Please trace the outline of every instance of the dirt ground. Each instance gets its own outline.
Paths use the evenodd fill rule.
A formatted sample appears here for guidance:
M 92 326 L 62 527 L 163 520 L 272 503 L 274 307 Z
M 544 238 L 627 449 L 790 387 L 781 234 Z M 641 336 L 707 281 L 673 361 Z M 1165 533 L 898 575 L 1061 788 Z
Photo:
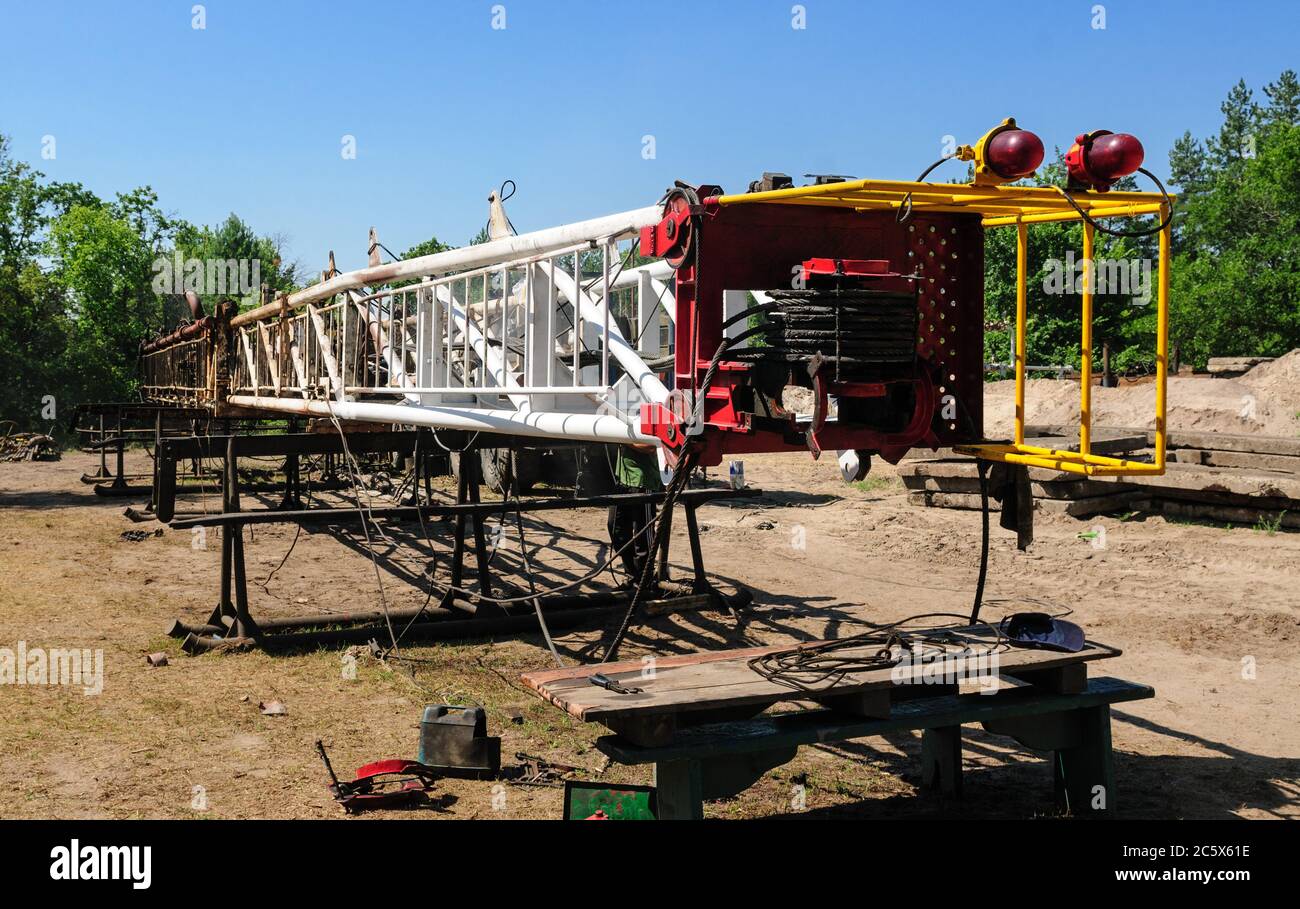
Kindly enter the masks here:
M 0 686 L 0 817 L 338 818 L 312 743 L 322 737 L 341 773 L 380 757 L 414 757 L 422 705 L 440 702 L 483 704 L 507 765 L 521 752 L 585 768 L 587 778 L 649 783 L 649 768 L 609 767 L 592 743 L 604 730 L 573 721 L 519 687 L 519 672 L 552 665 L 538 635 L 488 642 L 402 648 L 405 661 L 381 663 L 361 652 L 350 680 L 345 649 L 275 656 L 255 652 L 187 657 L 164 631 L 176 617 L 203 622 L 216 598 L 220 543 L 197 548 L 191 533 L 170 531 L 132 543 L 121 532 L 158 525 L 132 525 L 122 515 L 124 500 L 98 498 L 78 478 L 96 462 L 72 451 L 57 463 L 0 464 L 0 647 L 80 647 L 103 650 L 105 686 L 98 696 L 67 687 Z M 1130 515 L 1083 520 L 1039 514 L 1036 543 L 1023 554 L 995 523 L 985 616 L 1041 606 L 1072 614 L 1090 636 L 1125 652 L 1092 671 L 1154 685 L 1158 696 L 1114 710 L 1119 812 L 1135 817 L 1268 818 L 1300 816 L 1300 535 Z M 701 508 L 705 559 L 722 584 L 749 586 L 756 601 L 737 621 L 725 612 L 688 612 L 656 620 L 630 637 L 623 658 L 838 636 L 920 612 L 969 610 L 978 565 L 979 514 L 909 506 L 893 470 L 882 464 L 857 488 L 841 484 L 832 458 L 785 455 L 746 458 L 747 481 L 770 492 L 762 503 Z M 1051 771 L 1044 757 L 968 726 L 965 733 L 966 787 L 960 802 L 919 793 L 919 734 L 808 748 L 737 798 L 708 804 L 709 817 L 1030 817 L 1051 815 Z M 250 596 L 257 616 L 377 607 L 376 571 L 362 542 L 336 532 L 302 532 L 288 559 L 264 586 L 295 538 L 291 526 L 255 527 L 248 544 Z M 428 808 L 390 814 L 416 818 L 559 818 L 560 788 L 447 779 Z M 532 558 L 565 577 L 603 560 L 604 514 L 564 512 L 527 523 Z M 411 529 L 394 527 L 379 554 L 420 567 Z M 417 605 L 424 596 L 383 569 L 385 595 L 391 606 Z M 573 661 L 602 634 L 597 630 L 559 636 L 565 661 Z M 287 705 L 286 716 L 263 716 L 256 704 L 275 699 Z M 150 669 L 145 654 L 166 650 L 170 665 Z M 673 559 L 684 571 L 685 540 L 677 536 Z M 146 470 L 146 455 L 132 452 L 127 469 Z M 498 568 L 518 564 L 517 553 L 502 549 Z M 448 530 L 435 523 L 433 537 L 443 553 Z M 807 804 L 792 804 L 802 785 Z
M 1217 378 L 1192 374 L 1189 369 L 1169 379 L 1167 421 L 1171 431 L 1214 432 L 1237 434 L 1261 434 L 1295 439 L 1300 433 L 1300 348 L 1274 360 L 1263 362 L 1237 378 Z M 1155 384 L 1149 378 L 1145 381 L 1127 381 L 1114 388 L 1095 386 L 1092 391 L 1093 422 L 1097 426 L 1154 428 Z M 1026 423 L 1044 425 L 1073 425 L 1078 421 L 1079 391 L 1077 382 L 1048 379 L 1029 379 L 1026 391 Z M 990 438 L 1011 435 L 1015 414 L 1014 381 L 1006 380 L 986 383 L 984 429 Z

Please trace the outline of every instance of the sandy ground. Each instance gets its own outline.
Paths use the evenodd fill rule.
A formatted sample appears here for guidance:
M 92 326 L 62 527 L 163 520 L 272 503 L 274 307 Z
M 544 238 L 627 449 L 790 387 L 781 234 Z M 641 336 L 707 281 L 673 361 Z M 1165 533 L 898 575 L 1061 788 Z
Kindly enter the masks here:
M 1237 378 L 1215 378 L 1187 373 L 1169 378 L 1167 417 L 1169 428 L 1174 431 L 1256 434 L 1295 438 L 1300 434 L 1300 348 L 1273 361 L 1262 363 Z M 1098 426 L 1154 428 L 1155 384 L 1149 379 L 1132 382 L 1126 380 L 1115 388 L 1092 387 L 1093 424 Z M 1030 379 L 1026 386 L 1026 423 L 1042 425 L 1077 425 L 1079 410 L 1079 387 L 1077 381 Z M 985 385 L 985 433 L 990 438 L 1010 435 L 1014 424 L 1014 380 L 1002 380 Z
M 518 751 L 585 768 L 592 779 L 649 782 L 649 769 L 609 767 L 591 742 L 604 730 L 573 721 L 518 687 L 519 672 L 550 665 L 539 638 L 404 648 L 408 662 L 382 664 L 360 653 L 355 680 L 345 678 L 346 651 L 335 649 L 282 657 L 255 653 L 185 656 L 163 632 L 176 616 L 202 621 L 215 601 L 220 545 L 195 548 L 190 534 L 171 531 L 133 543 L 119 537 L 132 526 L 122 515 L 123 500 L 99 499 L 77 479 L 94 461 L 75 451 L 56 463 L 0 464 L 0 647 L 85 647 L 104 651 L 104 691 L 88 697 L 79 688 L 0 686 L 0 817 L 341 817 L 327 792 L 312 742 L 323 737 L 341 772 L 381 757 L 414 756 L 421 706 L 434 702 L 482 703 L 509 765 Z M 1020 554 L 1008 533 L 994 529 L 986 616 L 1043 604 L 1072 614 L 1094 638 L 1125 651 L 1093 672 L 1150 683 L 1158 696 L 1114 711 L 1120 813 L 1138 817 L 1267 818 L 1300 816 L 1300 535 L 1134 516 L 1082 520 L 1040 516 L 1033 548 Z M 912 507 L 887 464 L 856 488 L 841 484 L 833 460 L 784 455 L 747 458 L 748 481 L 773 493 L 765 506 L 702 508 L 705 559 L 723 583 L 748 585 L 757 601 L 737 622 L 724 612 L 693 612 L 662 618 L 631 636 L 624 657 L 836 636 L 919 612 L 968 610 L 977 571 L 979 514 Z M 829 747 L 808 747 L 739 797 L 707 805 L 711 817 L 800 816 L 1033 817 L 1051 813 L 1051 773 L 1043 756 L 968 726 L 965 734 L 966 794 L 959 802 L 917 793 L 919 736 L 905 734 Z M 290 549 L 292 527 L 257 528 L 248 545 L 250 589 L 256 614 L 306 613 L 378 605 L 374 569 L 363 547 L 329 532 L 304 532 L 281 570 L 261 585 Z M 402 816 L 436 818 L 559 817 L 560 789 L 451 780 L 440 783 L 433 804 Z M 528 525 L 533 559 L 569 575 L 599 558 L 605 515 L 571 513 Z M 385 573 L 385 592 L 392 605 L 415 605 L 423 595 Z M 560 646 L 570 661 L 601 633 L 563 634 Z M 393 529 L 394 557 L 419 563 L 408 530 Z M 275 698 L 288 706 L 284 717 L 262 716 L 255 705 Z M 170 666 L 148 668 L 145 653 L 168 650 Z M 1104 549 L 1078 534 L 1104 527 Z M 791 812 L 797 787 L 804 786 L 806 808 Z M 146 456 L 132 452 L 128 469 L 145 469 Z M 447 531 L 434 526 L 441 552 Z M 503 550 L 501 567 L 518 562 Z

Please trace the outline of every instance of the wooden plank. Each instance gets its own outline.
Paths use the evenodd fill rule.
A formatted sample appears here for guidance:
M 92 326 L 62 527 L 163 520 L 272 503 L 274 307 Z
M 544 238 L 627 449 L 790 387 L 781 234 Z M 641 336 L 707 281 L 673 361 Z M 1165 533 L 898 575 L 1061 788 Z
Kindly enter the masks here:
M 957 797 L 961 795 L 962 783 L 961 728 L 957 725 L 923 730 L 921 754 L 922 768 L 922 786 L 927 789 L 939 790 L 943 795 Z
M 1077 746 L 1058 750 L 1053 764 L 1055 793 L 1059 807 L 1077 816 L 1108 814 L 1114 812 L 1116 792 L 1109 704 L 1105 704 L 1078 711 L 1082 740 Z
M 1260 435 L 1178 431 L 1169 433 L 1167 444 L 1169 448 L 1190 448 L 1296 456 L 1300 456 L 1300 439 Z M 1148 438 L 1153 438 L 1154 433 L 1150 433 Z
M 1090 446 L 1091 453 L 1113 455 L 1126 454 L 1149 447 L 1152 443 L 1144 429 L 1093 426 L 1091 431 Z M 1063 426 L 1046 428 L 1026 426 L 1026 443 L 1031 445 L 1077 451 L 1079 432 L 1078 426 Z
M 595 666 L 589 665 L 531 672 L 520 676 L 529 687 L 539 690 L 539 686 L 562 680 L 579 678 L 585 679 L 597 671 L 607 676 L 624 678 L 626 673 L 634 671 L 640 674 L 646 664 L 640 660 L 609 663 Z M 653 665 L 656 669 L 694 665 L 721 660 L 744 659 L 788 649 L 790 644 L 741 649 L 705 652 L 666 657 L 655 657 Z
M 839 712 L 862 717 L 876 717 L 881 718 L 890 716 L 892 707 L 890 689 L 872 689 L 859 691 L 849 694 L 815 697 L 815 702 Z
M 1300 476 L 1290 474 L 1176 463 L 1169 463 L 1165 476 L 1135 477 L 1126 479 L 1130 482 L 1156 489 L 1164 488 L 1212 492 L 1257 497 L 1300 499 Z
M 1109 512 L 1134 510 L 1139 503 L 1149 500 L 1150 493 L 1139 489 L 1073 500 L 1063 500 L 1040 498 L 1034 500 L 1035 509 L 1045 513 L 1064 514 L 1074 517 L 1085 517 Z M 909 504 L 931 507 L 953 508 L 967 510 L 982 510 L 981 498 L 979 494 L 914 491 L 908 494 Z M 1000 507 L 995 501 L 990 500 L 990 507 L 995 510 Z
M 276 397 L 280 396 L 281 385 L 278 359 L 265 323 L 258 322 L 257 327 L 258 335 L 261 348 L 266 358 L 266 362 L 271 375 L 274 392 Z
M 1249 527 L 1277 523 L 1279 528 L 1300 529 L 1300 511 L 1276 510 L 1166 499 L 1160 502 L 1160 511 L 1167 517 L 1219 522 Z
M 1207 360 L 1206 369 L 1209 375 L 1223 377 L 1235 377 L 1243 374 L 1261 363 L 1271 362 L 1276 358 L 1261 356 L 1242 356 L 1238 357 L 1212 357 Z
M 717 602 L 711 594 L 695 594 L 686 596 L 654 600 L 647 600 L 644 604 L 645 614 L 652 616 L 660 616 L 693 610 L 705 610 L 717 606 Z
M 1169 501 L 1181 501 L 1200 504 L 1250 508 L 1275 511 L 1286 510 L 1300 512 L 1300 501 L 1284 497 L 1254 496 L 1201 489 L 1183 489 L 1170 487 L 1152 491 L 1154 500 L 1162 502 Z
M 260 396 L 260 391 L 261 387 L 256 365 L 256 359 L 246 333 L 240 331 L 239 335 L 243 351 L 245 355 L 245 360 L 250 376 L 250 385 L 253 390 L 254 396 Z
M 1060 694 L 1076 694 L 1085 691 L 1087 687 L 1087 663 L 1073 663 L 1049 669 L 1016 670 L 1005 674 L 1022 682 Z
M 597 738 L 597 749 L 619 763 L 631 765 L 682 760 L 694 760 L 777 747 L 807 745 L 863 738 L 907 730 L 941 728 L 991 721 L 1014 716 L 1033 716 L 1145 699 L 1155 696 L 1152 688 L 1112 677 L 1091 678 L 1085 691 L 1079 694 L 1056 694 L 1031 687 L 1004 690 L 992 695 L 973 694 L 949 695 L 896 703 L 889 719 L 849 719 L 830 710 L 805 710 L 764 715 L 745 721 L 722 723 L 680 730 L 672 744 L 651 748 L 639 747 L 614 735 Z
M 948 461 L 918 460 L 900 463 L 897 467 L 898 474 L 907 486 L 909 478 L 931 477 L 936 478 L 978 478 L 977 465 L 974 459 Z M 1079 475 L 1053 469 L 1029 467 L 1029 479 L 1034 482 L 1065 482 L 1079 479 Z M 1105 478 L 1091 478 L 1102 482 Z
M 1094 427 L 1090 450 L 1097 454 L 1125 454 L 1148 447 L 1152 444 L 1148 438 L 1146 430 L 1108 427 Z M 1078 427 L 1063 427 L 1026 426 L 1026 444 L 1065 450 L 1078 450 Z M 975 459 L 970 456 L 958 454 L 949 446 L 936 449 L 914 448 L 904 455 L 904 461 L 921 459 L 940 460 L 963 460 L 973 463 Z
M 576 718 L 591 721 L 659 713 L 682 713 L 749 705 L 809 700 L 898 687 L 891 667 L 853 674 L 833 685 L 825 684 L 796 689 L 765 679 L 747 665 L 755 655 L 791 649 L 787 646 L 693 655 L 697 659 L 667 658 L 656 663 L 648 677 L 638 661 L 523 674 L 523 682 L 532 690 Z M 997 653 L 999 671 L 1043 669 L 1116 656 L 1120 651 L 1091 642 L 1083 651 L 1074 654 L 1014 648 Z M 598 672 L 642 691 L 623 695 L 589 684 L 588 675 Z M 875 653 L 879 645 L 865 643 L 859 648 L 845 648 L 839 656 L 866 656 Z M 985 629 L 961 629 L 976 644 L 992 640 Z
M 1104 483 L 1089 479 L 1081 479 L 1072 481 L 1048 482 L 1031 482 L 1031 492 L 1035 498 L 1068 499 L 1079 499 L 1099 495 L 1108 495 L 1130 489 L 1129 484 L 1113 483 Z M 978 477 L 946 477 L 906 476 L 903 482 L 906 489 L 936 492 L 978 494 L 980 490 Z
M 1169 456 L 1180 464 L 1184 463 L 1218 467 L 1239 468 L 1300 474 L 1300 456 L 1188 448 L 1184 448 L 1169 452 Z
M 1201 491 L 1255 497 L 1300 500 L 1300 474 L 1229 468 L 1169 462 L 1164 476 L 1145 475 L 1118 477 L 1097 476 L 1089 478 L 1091 482 L 1115 488 L 1146 488 L 1152 490 L 1178 490 Z M 913 461 L 900 464 L 898 469 L 906 484 L 920 485 L 919 477 L 943 479 L 978 476 L 973 462 L 944 461 Z M 1031 482 L 1062 482 L 1077 481 L 1079 476 L 1062 471 L 1031 467 L 1028 472 Z

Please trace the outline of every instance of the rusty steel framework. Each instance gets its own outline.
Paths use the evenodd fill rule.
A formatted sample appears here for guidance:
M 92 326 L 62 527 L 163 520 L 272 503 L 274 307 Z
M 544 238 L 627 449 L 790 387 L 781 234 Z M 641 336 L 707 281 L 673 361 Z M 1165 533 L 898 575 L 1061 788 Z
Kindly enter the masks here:
M 276 413 L 593 441 L 651 441 L 639 433 L 636 414 L 641 401 L 666 401 L 667 391 L 645 361 L 661 354 L 661 322 L 672 317 L 671 269 L 661 262 L 629 269 L 623 265 L 635 230 L 657 217 L 657 207 L 343 274 L 328 271 L 323 282 L 240 315 L 219 311 L 143 348 L 142 391 L 149 400 L 212 406 L 217 413 Z M 636 295 L 635 316 L 642 329 L 627 340 L 609 310 L 608 299 L 620 289 Z M 597 260 L 599 275 L 586 273 Z

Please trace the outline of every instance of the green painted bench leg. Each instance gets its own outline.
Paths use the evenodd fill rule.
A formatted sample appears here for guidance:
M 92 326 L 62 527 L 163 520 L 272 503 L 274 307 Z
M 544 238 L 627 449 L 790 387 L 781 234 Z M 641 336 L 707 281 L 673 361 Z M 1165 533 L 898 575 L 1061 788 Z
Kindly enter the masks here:
M 659 820 L 703 820 L 703 790 L 700 764 L 696 761 L 670 761 L 655 764 L 654 779 Z
M 961 727 L 949 726 L 923 730 L 921 751 L 922 767 L 922 786 L 928 789 L 937 789 L 945 796 L 960 797 L 962 785 Z
M 1058 806 L 1078 816 L 1110 816 L 1115 808 L 1115 786 L 1109 705 L 1096 706 L 1076 711 L 1082 728 L 1081 741 L 1077 746 L 1059 749 L 1053 754 L 1055 790 Z

